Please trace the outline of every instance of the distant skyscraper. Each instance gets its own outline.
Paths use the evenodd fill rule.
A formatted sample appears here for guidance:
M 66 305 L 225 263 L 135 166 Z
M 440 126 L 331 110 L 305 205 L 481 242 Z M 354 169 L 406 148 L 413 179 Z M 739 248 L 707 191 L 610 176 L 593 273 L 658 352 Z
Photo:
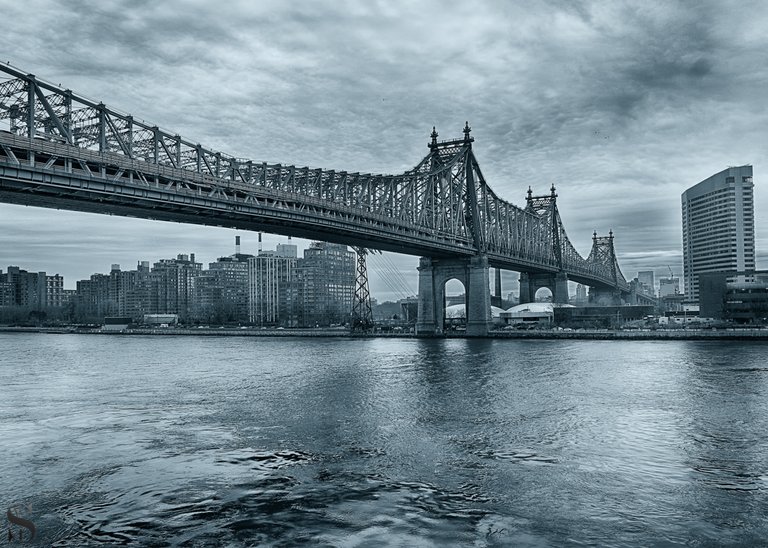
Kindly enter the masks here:
M 685 191 L 681 197 L 682 207 L 684 278 L 686 301 L 698 301 L 699 295 L 698 274 L 705 272 L 738 271 L 755 270 L 754 219 L 752 166 L 746 165 L 739 167 L 732 167 L 714 175 Z
M 643 285 L 646 292 L 651 294 L 655 294 L 655 288 L 654 271 L 638 271 L 638 282 Z
M 582 303 L 587 301 L 587 287 L 582 284 L 577 284 L 576 289 L 575 301 Z
M 659 297 L 663 298 L 671 295 L 675 295 L 679 294 L 679 277 L 669 277 L 667 278 L 660 278 Z

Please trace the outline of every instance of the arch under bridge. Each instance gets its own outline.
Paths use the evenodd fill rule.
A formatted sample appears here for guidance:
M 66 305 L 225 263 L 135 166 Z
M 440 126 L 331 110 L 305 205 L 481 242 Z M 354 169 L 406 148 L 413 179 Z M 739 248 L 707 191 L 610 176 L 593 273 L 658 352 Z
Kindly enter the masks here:
M 8 129 L 0 130 L 0 201 L 10 203 L 269 232 L 419 256 L 419 334 L 440 333 L 442 326 L 445 281 L 457 277 L 466 288 L 468 335 L 484 335 L 490 323 L 489 267 L 520 271 L 521 302 L 531 301 L 538 288 L 549 287 L 556 302 L 568 302 L 568 279 L 591 287 L 591 296 L 617 303 L 631 292 L 616 260 L 612 236 L 594 237 L 591 252 L 586 258 L 580 256 L 568 238 L 558 212 L 554 185 L 548 194 L 535 196 L 530 188 L 523 208 L 499 198 L 485 181 L 472 149 L 474 140 L 466 123 L 462 139 L 440 141 L 433 127 L 427 154 L 412 170 L 396 175 L 356 173 L 260 162 L 221 153 L 25 73 L 7 65 L 0 65 L 0 120 Z

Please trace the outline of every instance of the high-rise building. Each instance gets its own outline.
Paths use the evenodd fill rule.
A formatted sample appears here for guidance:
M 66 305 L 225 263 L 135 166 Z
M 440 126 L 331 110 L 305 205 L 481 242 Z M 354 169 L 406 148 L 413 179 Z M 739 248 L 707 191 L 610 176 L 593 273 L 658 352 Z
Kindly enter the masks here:
M 576 289 L 575 298 L 574 300 L 579 303 L 587 303 L 588 299 L 587 287 L 582 284 L 577 284 Z
M 666 297 L 672 295 L 679 295 L 679 277 L 668 277 L 666 278 L 660 278 L 659 295 L 660 298 Z
M 343 245 L 320 242 L 314 242 L 304 252 L 304 256 L 297 268 L 297 281 L 298 285 L 295 304 L 299 307 L 300 313 L 299 325 L 308 326 L 327 326 L 334 323 L 343 323 L 349 320 L 351 312 L 355 280 L 355 253 Z
M 46 276 L 46 286 L 45 305 L 48 307 L 61 307 L 64 303 L 64 299 L 63 276 L 56 274 L 52 275 Z
M 142 261 L 137 264 L 136 270 L 122 271 L 119 264 L 113 264 L 109 276 L 109 299 L 108 314 L 124 317 L 131 317 L 135 321 L 142 319 L 145 314 L 149 313 L 150 281 L 150 270 L 148 261 Z
M 290 244 L 278 244 L 276 251 L 260 251 L 258 256 L 248 259 L 248 292 L 249 320 L 253 323 L 260 325 L 271 325 L 282 324 L 288 326 L 295 326 L 295 322 L 290 322 L 281 311 L 285 306 L 285 298 L 291 298 L 291 293 L 286 293 L 286 289 L 294 280 L 297 263 L 297 246 Z
M 194 279 L 195 312 L 194 316 L 199 320 L 216 323 L 248 321 L 248 299 L 249 261 L 254 256 L 249 254 L 243 254 L 238 251 L 234 255 L 218 258 L 216 262 L 209 263 L 209 269 Z
M 31 310 L 40 310 L 49 306 L 60 306 L 60 300 L 56 299 L 53 293 L 54 288 L 63 286 L 63 278 L 58 275 L 51 277 L 47 276 L 45 272 L 29 272 L 17 266 L 9 266 L 5 275 L 0 276 L 0 281 L 4 282 L 3 299 L 11 305 L 25 307 Z
M 7 280 L 8 275 L 3 273 L 3 272 L 0 268 L 0 307 L 13 306 L 16 304 L 15 293 L 15 289 L 13 283 Z
M 655 288 L 654 271 L 650 270 L 648 271 L 639 271 L 637 278 L 642 290 L 647 294 L 651 295 L 655 295 Z
M 82 319 L 86 319 L 96 321 L 108 315 L 112 314 L 110 303 L 110 293 L 109 289 L 110 275 L 98 273 L 93 273 L 88 280 L 80 280 L 76 282 L 77 291 L 76 289 L 77 297 L 75 301 L 77 315 Z
M 682 206 L 684 283 L 686 300 L 699 301 L 699 287 L 698 274 L 708 272 L 731 271 L 749 271 L 755 268 L 753 187 L 752 166 L 747 165 L 738 167 L 731 167 L 708 178 L 685 191 L 681 196 Z
M 176 259 L 163 259 L 158 262 L 154 263 L 150 276 L 151 291 L 150 296 L 150 313 L 161 314 L 178 314 L 181 319 L 188 319 L 193 303 L 193 284 L 192 279 L 201 274 L 203 264 L 195 262 L 195 257 L 194 253 L 190 255 L 179 254 Z

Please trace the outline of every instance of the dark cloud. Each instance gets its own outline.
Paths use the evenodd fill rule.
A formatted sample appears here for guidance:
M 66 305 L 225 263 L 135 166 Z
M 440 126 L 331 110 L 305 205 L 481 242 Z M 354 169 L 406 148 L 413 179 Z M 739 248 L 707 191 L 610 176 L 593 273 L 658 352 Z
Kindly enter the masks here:
M 728 165 L 755 165 L 757 256 L 768 254 L 764 217 L 768 209 L 768 193 L 761 192 L 761 168 L 765 163 L 766 89 L 768 69 L 764 64 L 766 8 L 761 2 L 566 2 L 562 1 L 445 3 L 437 2 L 224 2 L 116 2 L 32 0 L 3 7 L 8 24 L 0 38 L 0 52 L 17 66 L 213 148 L 256 160 L 366 172 L 399 173 L 414 166 L 426 152 L 429 130 L 436 125 L 442 139 L 459 135 L 465 119 L 470 121 L 483 174 L 499 196 L 522 205 L 528 184 L 543 191 L 555 182 L 568 232 L 578 250 L 588 253 L 592 232 L 613 229 L 625 273 L 680 262 L 680 192 Z M 195 251 L 207 261 L 230 251 L 232 231 L 74 214 L 68 224 L 51 231 L 48 224 L 63 213 L 0 205 L 0 267 L 9 262 L 48 264 L 47 270 L 63 270 L 83 233 L 103 233 L 105 240 L 88 241 L 89 254 L 77 255 L 79 277 L 108 268 L 108 262 L 127 263 Z M 50 246 L 24 246 L 16 242 L 31 232 Z M 417 259 L 398 257 L 398 264 L 413 274 Z M 112 261 L 106 257 L 118 248 L 127 252 Z M 148 257 L 150 239 L 158 257 Z

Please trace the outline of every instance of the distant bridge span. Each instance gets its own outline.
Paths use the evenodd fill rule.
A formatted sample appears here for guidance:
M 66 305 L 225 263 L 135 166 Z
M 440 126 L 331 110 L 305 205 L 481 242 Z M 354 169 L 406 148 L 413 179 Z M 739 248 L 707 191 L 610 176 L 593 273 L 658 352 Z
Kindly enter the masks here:
M 573 280 L 618 298 L 631 290 L 616 261 L 612 235 L 594 238 L 590 256 L 582 258 L 569 241 L 558 212 L 554 185 L 546 195 L 534 196 L 530 188 L 523 208 L 498 198 L 486 182 L 472 151 L 473 140 L 467 123 L 462 139 L 439 141 L 433 128 L 428 154 L 411 170 L 397 175 L 364 174 L 258 162 L 216 152 L 173 134 L 5 65 L 0 65 L 0 122 L 7 121 L 8 130 L 0 130 L 0 201 L 11 203 L 276 233 L 420 256 L 420 301 L 424 301 L 423 317 L 434 316 L 422 332 L 441 331 L 444 277 L 460 277 L 467 289 L 468 317 L 472 333 L 483 334 L 490 318 L 482 283 L 469 280 L 473 276 L 487 280 L 488 266 L 521 272 L 521 300 L 529 300 L 538 287 L 551 287 L 557 301 L 567 302 L 567 280 Z

